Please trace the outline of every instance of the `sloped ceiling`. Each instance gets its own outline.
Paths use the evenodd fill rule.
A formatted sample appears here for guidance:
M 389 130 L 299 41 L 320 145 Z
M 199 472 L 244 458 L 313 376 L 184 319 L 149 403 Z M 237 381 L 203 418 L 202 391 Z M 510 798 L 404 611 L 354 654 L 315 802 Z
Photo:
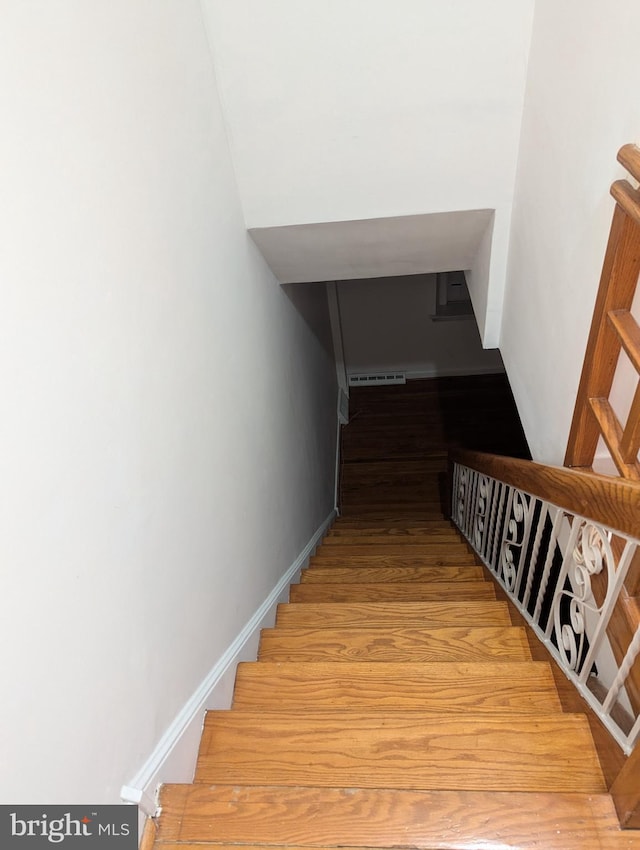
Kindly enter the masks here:
M 463 211 L 432 214 L 259 228 L 252 228 L 248 231 L 278 280 L 283 283 L 399 276 L 471 268 L 483 236 L 492 219 L 493 210 L 468 210 Z

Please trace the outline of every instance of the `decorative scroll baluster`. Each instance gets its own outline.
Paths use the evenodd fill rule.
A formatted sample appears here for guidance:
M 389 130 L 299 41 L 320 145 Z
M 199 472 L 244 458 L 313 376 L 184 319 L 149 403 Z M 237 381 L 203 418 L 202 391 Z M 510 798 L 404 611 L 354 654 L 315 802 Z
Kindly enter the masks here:
M 534 502 L 520 491 L 513 488 L 510 494 L 510 499 L 507 506 L 506 520 L 501 553 L 500 566 L 505 586 L 508 591 L 514 592 L 519 574 L 524 565 L 524 555 L 527 549 L 531 526 L 531 515 Z M 517 562 L 513 559 L 517 557 Z
M 613 707 L 628 675 L 640 651 L 640 626 L 636 631 L 609 691 L 602 706 L 604 712 L 608 713 Z M 637 719 L 634 728 L 639 724 Z
M 508 489 L 504 484 L 500 484 L 500 498 L 499 500 L 496 529 L 493 544 L 493 551 L 488 566 L 494 573 L 495 571 L 491 565 L 496 563 L 499 543 L 501 539 L 501 527 L 500 523 L 504 521 L 503 516 L 505 497 Z
M 487 529 L 486 518 L 486 508 L 491 489 L 490 480 L 487 476 L 479 475 L 476 477 L 475 516 L 473 533 L 475 548 L 483 555 Z
M 640 627 L 617 670 L 610 670 L 603 682 L 609 691 L 602 705 L 587 684 L 595 664 L 600 671 L 602 650 L 606 664 L 611 664 L 612 653 L 606 645 L 608 641 L 607 629 L 630 565 L 640 546 L 640 541 L 621 531 L 614 531 L 497 479 L 457 463 L 454 468 L 454 503 L 452 513 L 459 528 L 532 627 L 610 731 L 628 753 L 640 732 L 640 718 L 634 720 L 633 728 L 622 729 L 611 714 L 640 650 Z M 627 540 L 617 558 L 612 548 L 611 536 Z M 599 591 L 597 604 L 591 587 L 592 579 L 599 575 Z
M 542 607 L 548 586 L 552 566 L 556 551 L 556 547 L 561 526 L 565 518 L 564 512 L 557 510 L 553 523 L 551 537 L 547 552 L 547 555 L 541 581 L 533 617 L 534 623 L 539 623 L 542 611 Z
M 471 483 L 468 504 L 467 527 L 467 534 L 469 539 L 473 540 L 475 523 L 475 509 L 477 498 L 478 479 L 479 477 L 477 473 L 474 473 L 471 479 Z
M 559 619 L 559 607 L 562 595 L 562 589 L 567 578 L 570 566 L 572 564 L 573 552 L 576 546 L 579 529 L 579 523 L 574 522 L 572 526 L 568 544 L 566 548 L 562 564 L 559 575 L 556 581 L 556 587 L 552 603 L 552 608 L 553 616 L 550 616 L 545 631 L 545 636 L 548 640 L 555 629 L 559 642 L 562 643 L 562 626 Z
M 580 675 L 581 683 L 586 681 L 601 644 L 606 635 L 606 630 L 614 610 L 614 603 L 620 593 L 629 568 L 634 548 L 631 543 L 627 543 L 620 559 L 616 570 L 613 565 L 613 556 L 609 546 L 608 555 L 612 560 L 606 565 L 610 566 L 606 596 L 601 606 L 601 614 L 591 639 L 590 648 L 585 658 Z
M 508 488 L 505 511 L 502 529 L 502 534 L 499 549 L 499 558 L 493 564 L 491 568 L 495 574 L 501 577 L 504 572 L 503 562 L 505 547 L 507 545 L 509 532 L 509 521 L 511 516 L 514 494 L 513 488 Z
M 487 543 L 484 555 L 485 562 L 490 558 L 490 554 L 496 532 L 496 514 L 499 500 L 496 496 L 496 491 L 501 488 L 501 484 L 493 479 L 490 479 L 492 483 L 490 522 L 487 538 Z
M 528 609 L 528 605 L 535 569 L 537 562 L 548 513 L 548 506 L 543 504 L 539 514 L 531 557 L 530 563 L 526 572 L 526 576 L 525 591 L 522 603 L 524 610 Z M 524 574 L 523 569 L 520 574 L 515 593 L 519 597 L 522 584 L 522 578 Z
M 528 504 L 524 518 L 523 538 L 521 542 L 518 566 L 513 589 L 514 596 L 518 597 L 520 588 L 525 570 L 531 568 L 531 563 L 535 563 L 535 560 L 527 564 L 526 556 L 533 527 L 533 520 L 535 513 L 536 501 L 530 497 L 523 496 L 525 503 L 528 497 Z

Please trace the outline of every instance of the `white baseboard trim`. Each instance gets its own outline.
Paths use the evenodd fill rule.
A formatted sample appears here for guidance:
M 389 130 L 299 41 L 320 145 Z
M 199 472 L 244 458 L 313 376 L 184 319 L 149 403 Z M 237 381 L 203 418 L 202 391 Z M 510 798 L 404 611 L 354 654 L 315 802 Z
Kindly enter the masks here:
M 341 447 L 341 424 L 339 419 L 337 424 L 336 439 L 335 465 L 334 474 L 334 512 L 336 516 L 340 516 L 340 508 L 339 504 L 340 500 L 340 494 L 339 490 L 340 480 L 340 465 L 341 457 L 340 453 Z
M 289 585 L 296 580 L 311 554 L 334 520 L 336 512 L 332 510 L 296 559 L 290 566 L 261 605 L 213 667 L 201 684 L 185 704 L 138 773 L 120 790 L 123 802 L 137 804 L 145 815 L 152 817 L 158 813 L 157 792 L 162 783 L 191 782 L 203 724 L 204 713 L 208 710 L 230 708 L 237 664 L 241 661 L 256 660 L 260 630 L 272 626 L 275 621 L 276 608 L 279 603 L 288 600 Z
M 478 366 L 467 368 L 436 369 L 430 370 L 408 371 L 405 372 L 407 380 L 429 378 L 492 374 L 500 374 L 505 372 L 504 368 L 499 366 L 488 366 L 486 367 Z

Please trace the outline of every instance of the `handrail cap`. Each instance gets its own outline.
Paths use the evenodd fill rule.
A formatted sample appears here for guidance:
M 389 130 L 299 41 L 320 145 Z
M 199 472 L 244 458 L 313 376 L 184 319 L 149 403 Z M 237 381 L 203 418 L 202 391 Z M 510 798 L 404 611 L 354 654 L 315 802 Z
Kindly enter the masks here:
M 531 461 L 467 450 L 457 449 L 450 452 L 449 459 L 497 479 L 573 513 L 627 535 L 640 538 L 640 482 L 570 468 L 553 466 Z

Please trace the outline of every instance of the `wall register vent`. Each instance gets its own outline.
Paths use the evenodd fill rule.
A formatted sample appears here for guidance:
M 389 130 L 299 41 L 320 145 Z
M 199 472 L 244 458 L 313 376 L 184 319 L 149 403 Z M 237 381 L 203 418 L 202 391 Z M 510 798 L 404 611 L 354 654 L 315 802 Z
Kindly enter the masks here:
M 378 385 L 398 385 L 406 383 L 406 375 L 402 372 L 387 372 L 383 373 L 363 374 L 349 375 L 349 386 L 355 386 Z

